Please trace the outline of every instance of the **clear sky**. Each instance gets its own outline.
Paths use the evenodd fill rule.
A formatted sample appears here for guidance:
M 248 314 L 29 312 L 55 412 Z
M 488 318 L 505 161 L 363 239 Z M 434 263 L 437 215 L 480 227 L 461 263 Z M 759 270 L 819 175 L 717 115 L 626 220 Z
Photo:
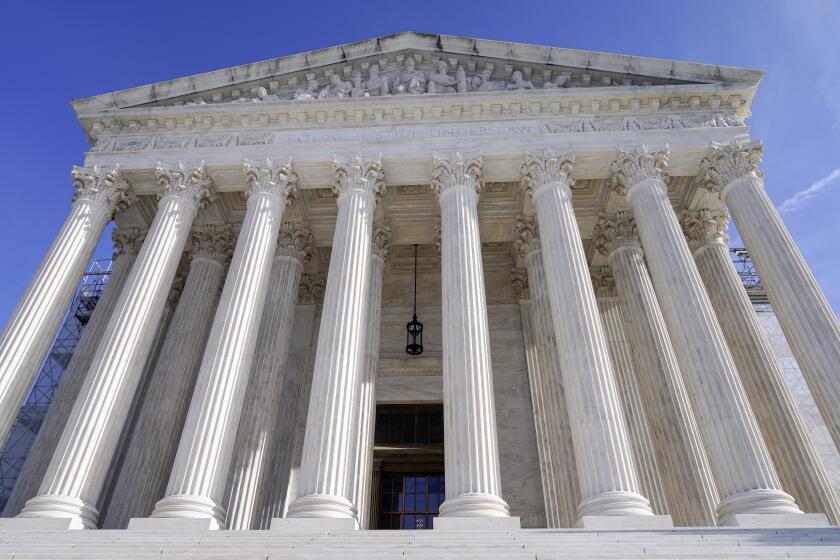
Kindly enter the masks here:
M 69 104 L 69 100 L 265 59 L 410 30 L 761 69 L 766 71 L 749 120 L 754 138 L 764 140 L 767 188 L 836 311 L 840 308 L 840 217 L 840 1 L 792 0 L 788 2 L 733 0 L 615 2 L 546 0 L 488 1 L 437 0 L 244 2 L 210 0 L 121 2 L 9 0 L 2 5 L 0 113 L 0 190 L 4 216 L 0 222 L 0 258 L 4 269 L 0 287 L 0 325 L 4 325 L 67 213 L 72 189 L 69 174 L 72 164 L 81 164 L 87 145 Z M 102 240 L 95 256 L 106 257 L 111 253 L 109 240 Z

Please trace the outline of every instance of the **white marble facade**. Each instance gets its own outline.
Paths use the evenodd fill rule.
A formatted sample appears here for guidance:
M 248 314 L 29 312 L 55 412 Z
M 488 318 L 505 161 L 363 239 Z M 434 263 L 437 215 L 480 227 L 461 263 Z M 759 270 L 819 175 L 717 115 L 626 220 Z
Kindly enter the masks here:
M 760 166 L 761 146 L 745 123 L 761 71 L 436 35 L 400 34 L 77 100 L 72 104 L 91 146 L 73 175 L 76 192 L 67 221 L 0 338 L 0 429 L 7 430 L 69 300 L 72 284 L 109 218 L 115 220 L 121 260 L 91 339 L 82 344 L 49 419 L 66 427 L 42 431 L 0 523 L 4 527 L 156 530 L 263 529 L 367 529 L 371 505 L 358 491 L 370 487 L 372 408 L 366 404 L 443 404 L 446 493 L 437 529 L 511 530 L 545 527 L 654 530 L 676 526 L 816 527 L 840 523 L 839 380 L 830 363 L 840 355 L 840 326 L 765 194 Z M 727 206 L 754 256 L 771 304 L 738 307 L 719 322 L 714 303 L 734 297 L 728 264 L 713 257 L 726 254 L 725 221 L 708 218 Z M 411 317 L 417 245 L 417 314 L 425 325 L 422 356 L 405 354 L 405 324 Z M 768 370 L 775 402 L 754 388 L 763 363 Z M 767 347 L 775 351 L 779 368 L 768 365 Z

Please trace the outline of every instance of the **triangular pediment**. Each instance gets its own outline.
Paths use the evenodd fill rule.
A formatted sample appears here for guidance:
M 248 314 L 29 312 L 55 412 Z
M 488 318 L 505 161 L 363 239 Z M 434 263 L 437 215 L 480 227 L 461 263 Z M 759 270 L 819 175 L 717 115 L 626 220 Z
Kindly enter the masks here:
M 399 34 L 258 62 L 74 101 L 73 106 L 77 113 L 141 107 L 292 101 L 317 101 L 325 99 L 430 94 L 451 94 L 555 89 L 737 84 L 741 87 L 756 87 L 763 73 L 753 70 L 478 39 L 406 32 Z

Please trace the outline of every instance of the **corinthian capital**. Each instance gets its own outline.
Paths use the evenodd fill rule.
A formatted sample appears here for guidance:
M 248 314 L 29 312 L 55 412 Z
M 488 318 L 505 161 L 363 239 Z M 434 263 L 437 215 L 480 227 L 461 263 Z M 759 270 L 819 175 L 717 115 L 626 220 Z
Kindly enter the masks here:
M 127 228 L 117 228 L 113 230 L 111 234 L 113 242 L 114 251 L 113 258 L 115 259 L 124 255 L 135 256 L 139 253 L 149 229 L 133 227 Z
M 629 211 L 619 211 L 614 214 L 606 214 L 602 215 L 599 223 L 595 225 L 593 240 L 595 246 L 602 255 L 608 255 L 619 248 L 628 246 L 635 247 L 640 247 L 635 220 Z
M 703 186 L 712 192 L 723 193 L 726 187 L 736 180 L 745 177 L 752 177 L 761 178 L 763 174 L 757 165 L 762 161 L 763 145 L 759 140 L 746 143 L 734 141 L 730 144 L 712 143 L 708 153 L 701 161 L 698 179 Z
M 211 224 L 195 226 L 191 229 L 186 248 L 191 259 L 202 258 L 209 258 L 224 264 L 232 257 L 235 244 L 230 225 L 215 225 Z
M 671 179 L 664 170 L 667 166 L 670 152 L 667 144 L 663 150 L 651 153 L 644 144 L 641 148 L 625 150 L 619 148 L 616 160 L 612 162 L 611 167 L 610 187 L 619 194 L 626 195 L 634 185 L 647 180 L 656 180 L 668 184 Z
M 521 258 L 525 259 L 530 253 L 541 249 L 538 226 L 534 216 L 522 215 L 518 217 L 514 227 L 514 248 Z
M 104 207 L 112 217 L 118 212 L 124 210 L 137 201 L 136 195 L 131 191 L 130 186 L 123 176 L 119 165 L 112 167 L 102 167 L 98 166 L 88 167 L 73 166 L 71 173 L 74 190 L 71 202 L 84 201 Z
M 598 266 L 590 268 L 590 273 L 596 297 L 618 297 L 618 293 L 612 271 L 609 266 Z
M 249 186 L 245 193 L 246 198 L 257 193 L 263 193 L 282 197 L 288 207 L 296 194 L 297 176 L 293 170 L 291 157 L 286 163 L 277 164 L 267 157 L 264 161 L 256 161 L 245 159 L 243 163 L 243 170 L 247 178 Z
M 372 253 L 375 254 L 385 261 L 386 261 L 390 255 L 391 247 L 391 239 L 392 231 L 390 225 L 384 222 L 381 222 L 374 225 L 372 240 Z
M 314 239 L 309 229 L 303 226 L 290 223 L 284 223 L 281 227 L 278 242 L 277 255 L 291 257 L 296 259 L 305 265 L 310 261 L 314 251 Z
M 523 268 L 512 268 L 510 276 L 513 289 L 513 295 L 518 299 L 530 299 L 527 270 Z
M 480 188 L 480 180 L 483 162 L 481 156 L 474 158 L 465 158 L 463 154 L 456 152 L 449 157 L 437 155 L 433 155 L 433 172 L 432 187 L 439 197 L 449 190 L 454 187 L 465 187 L 477 192 Z
M 158 183 L 164 188 L 164 196 L 171 196 L 184 199 L 191 203 L 197 208 L 203 208 L 210 204 L 215 198 L 215 193 L 213 189 L 212 179 L 207 174 L 204 161 L 201 161 L 198 165 L 191 167 L 181 162 L 170 168 L 159 162 L 156 168 Z
M 525 161 L 521 168 L 522 177 L 521 186 L 526 193 L 531 194 L 542 186 L 547 184 L 560 183 L 570 188 L 574 186 L 574 180 L 572 176 L 575 158 L 573 154 L 558 154 L 549 149 L 525 154 Z
M 322 274 L 319 273 L 315 274 L 303 274 L 300 279 L 298 297 L 298 303 L 303 304 L 314 304 L 320 302 L 323 298 L 325 287 L 325 282 Z
M 384 170 L 380 157 L 374 160 L 364 160 L 359 154 L 350 159 L 344 159 L 335 157 L 333 162 L 336 181 L 332 188 L 340 196 L 352 191 L 360 191 L 366 194 L 377 195 L 381 192 L 384 186 Z
M 729 214 L 726 209 L 714 210 L 702 209 L 697 211 L 684 211 L 680 217 L 680 222 L 692 253 L 704 246 L 714 243 L 728 245 L 729 237 L 726 231 L 728 226 Z

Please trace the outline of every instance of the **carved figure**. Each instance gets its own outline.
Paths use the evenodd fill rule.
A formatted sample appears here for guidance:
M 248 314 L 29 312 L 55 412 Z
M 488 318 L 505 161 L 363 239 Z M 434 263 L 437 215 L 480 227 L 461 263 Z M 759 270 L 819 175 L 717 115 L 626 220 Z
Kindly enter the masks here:
M 500 90 L 498 82 L 491 81 L 492 70 L 488 69 L 484 69 L 479 76 L 473 77 L 473 90 L 481 92 L 496 91 Z
M 307 80 L 307 87 L 298 88 L 293 95 L 293 99 L 300 100 L 305 100 L 316 99 L 318 96 L 318 83 L 313 77 Z
M 545 82 L 543 85 L 543 89 L 553 89 L 566 87 L 568 81 L 568 77 L 563 74 L 558 74 L 553 80 Z
M 369 95 L 375 96 L 388 95 L 390 92 L 390 85 L 388 77 L 379 75 L 379 65 L 372 65 L 370 68 L 369 79 L 362 84 L 363 90 Z
M 454 77 L 448 75 L 448 65 L 445 61 L 441 60 L 437 62 L 437 71 L 430 73 L 427 80 L 428 93 L 455 93 L 457 81 Z
M 358 97 L 369 97 L 369 95 L 364 89 L 361 80 L 361 73 L 355 73 L 352 78 L 353 82 L 353 86 L 351 92 L 351 97 L 357 98 Z
M 426 80 L 424 74 L 416 69 L 416 65 L 413 57 L 406 57 L 403 72 L 397 78 L 396 84 L 392 93 L 397 94 L 420 94 L 425 92 L 426 86 Z
M 458 66 L 456 70 L 455 78 L 456 82 L 456 89 L 457 93 L 466 93 L 468 90 L 468 86 L 466 77 L 465 72 L 462 66 Z
M 517 70 L 512 73 L 512 83 L 506 84 L 506 90 L 514 90 L 533 89 L 534 87 L 532 82 L 524 79 L 522 72 Z
M 343 98 L 350 97 L 354 85 L 350 82 L 341 80 L 341 77 L 337 74 L 331 74 L 329 79 L 330 83 L 322 89 L 318 95 L 318 99 L 333 98 Z

